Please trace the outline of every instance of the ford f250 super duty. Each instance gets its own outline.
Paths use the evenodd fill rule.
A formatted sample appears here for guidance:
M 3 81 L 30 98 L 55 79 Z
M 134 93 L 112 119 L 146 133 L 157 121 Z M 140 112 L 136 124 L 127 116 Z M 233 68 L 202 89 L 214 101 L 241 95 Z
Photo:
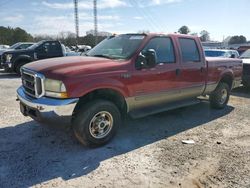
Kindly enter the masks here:
M 47 123 L 70 124 L 76 137 L 82 144 L 99 146 L 107 143 L 115 134 L 121 122 L 121 116 L 128 114 L 134 118 L 140 117 L 168 110 L 198 103 L 200 100 L 196 97 L 209 95 L 211 106 L 218 109 L 224 108 L 228 102 L 231 89 L 238 86 L 241 82 L 242 72 L 242 60 L 225 58 L 205 58 L 199 38 L 187 35 L 169 34 L 124 34 L 107 38 L 83 56 L 47 59 L 31 63 L 24 66 L 21 71 L 22 85 L 17 91 L 17 95 L 20 102 L 20 108 L 23 115 L 32 117 L 36 121 Z

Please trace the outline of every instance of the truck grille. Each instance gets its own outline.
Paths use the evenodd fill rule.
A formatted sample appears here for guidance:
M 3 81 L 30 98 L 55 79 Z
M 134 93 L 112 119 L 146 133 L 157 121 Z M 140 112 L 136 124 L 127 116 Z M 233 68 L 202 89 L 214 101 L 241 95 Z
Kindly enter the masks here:
M 25 93 L 30 96 L 33 97 L 38 98 L 44 95 L 44 87 L 43 83 L 44 79 L 44 76 L 38 73 L 36 73 L 30 70 L 24 68 L 23 67 L 21 71 L 22 75 L 22 84 L 24 88 Z
M 243 64 L 243 74 L 244 76 L 247 75 L 249 76 L 250 74 L 250 64 Z

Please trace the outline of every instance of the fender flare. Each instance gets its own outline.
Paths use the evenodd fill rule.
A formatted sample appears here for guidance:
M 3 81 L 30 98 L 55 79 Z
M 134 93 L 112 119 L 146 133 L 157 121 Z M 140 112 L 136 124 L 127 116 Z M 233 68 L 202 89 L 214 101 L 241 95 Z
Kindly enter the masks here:
M 19 56 L 14 60 L 13 65 L 14 65 L 14 69 L 15 69 L 17 65 L 18 65 L 20 61 L 27 62 L 27 63 L 33 61 L 32 57 L 31 57 L 28 55 L 21 55 Z
M 228 81 L 226 81 L 229 85 L 230 89 L 232 89 L 234 80 L 234 75 L 233 71 L 229 70 L 227 70 L 223 71 L 220 75 L 220 78 L 218 83 L 222 82 L 223 80 L 225 82 L 224 78 L 225 79 L 228 80 L 226 79 L 230 78 L 230 82 Z

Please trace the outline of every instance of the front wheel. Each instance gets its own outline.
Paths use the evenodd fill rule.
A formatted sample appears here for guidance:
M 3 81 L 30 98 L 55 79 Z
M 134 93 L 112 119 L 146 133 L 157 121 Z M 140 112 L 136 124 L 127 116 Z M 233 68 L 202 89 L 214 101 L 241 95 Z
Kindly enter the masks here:
M 230 89 L 228 84 L 221 82 L 223 83 L 219 83 L 219 84 L 215 90 L 210 96 L 209 98 L 211 106 L 214 108 L 219 109 L 224 109 L 227 104 L 229 100 L 230 94 Z
M 19 77 L 20 75 L 21 77 L 21 70 L 22 66 L 26 64 L 27 63 L 23 62 L 21 63 L 20 63 L 16 66 L 15 71 Z
M 105 144 L 112 139 L 116 132 L 121 122 L 121 117 L 120 112 L 116 106 L 111 102 L 104 100 L 95 100 L 84 105 L 77 111 L 73 119 L 72 125 L 74 133 L 76 137 L 79 142 L 86 146 L 100 146 Z

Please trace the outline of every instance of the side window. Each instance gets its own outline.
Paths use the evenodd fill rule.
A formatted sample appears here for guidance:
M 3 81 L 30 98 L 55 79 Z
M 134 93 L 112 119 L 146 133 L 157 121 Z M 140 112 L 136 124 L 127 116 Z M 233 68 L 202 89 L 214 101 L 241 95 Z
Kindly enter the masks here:
M 37 50 L 38 52 L 43 54 L 48 52 L 49 48 L 49 43 L 47 42 L 45 43 L 44 43 L 37 47 Z
M 43 46 L 47 53 L 50 52 L 50 44 L 51 43 L 47 42 L 43 44 Z
M 183 62 L 200 62 L 200 56 L 198 48 L 196 43 L 195 40 L 191 39 L 181 38 L 179 38 L 179 40 L 181 51 L 182 58 Z
M 145 52 L 149 49 L 154 49 L 156 53 L 157 62 L 158 64 L 163 63 L 175 63 L 175 56 L 174 51 L 173 44 L 171 39 L 166 37 L 158 37 L 150 40 L 148 44 L 146 45 L 142 51 L 142 53 Z
M 56 53 L 60 52 L 60 44 L 57 42 L 51 42 L 50 45 L 50 50 L 49 48 L 50 53 Z

